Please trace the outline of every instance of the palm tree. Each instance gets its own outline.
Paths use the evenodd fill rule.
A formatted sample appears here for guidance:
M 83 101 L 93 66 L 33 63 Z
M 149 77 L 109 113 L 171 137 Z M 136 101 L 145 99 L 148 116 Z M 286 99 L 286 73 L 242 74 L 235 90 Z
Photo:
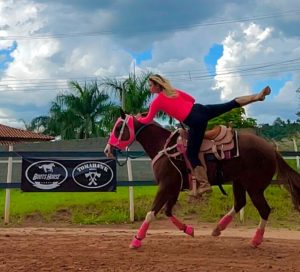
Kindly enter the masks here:
M 60 135 L 62 139 L 71 139 L 78 138 L 80 139 L 99 136 L 107 136 L 113 124 L 110 120 L 113 116 L 116 116 L 116 107 L 113 103 L 109 101 L 109 96 L 99 90 L 97 82 L 89 84 L 85 83 L 83 87 L 77 81 L 71 81 L 69 84 L 70 92 L 59 94 L 52 103 L 50 109 L 49 116 L 40 116 L 32 120 L 31 124 L 36 124 L 35 128 L 40 127 L 41 125 L 45 127 L 44 132 L 50 135 Z
M 151 94 L 149 90 L 148 81 L 149 77 L 154 73 L 151 72 L 141 73 L 141 74 L 137 76 L 134 74 L 129 74 L 129 77 L 125 79 L 115 79 L 107 78 L 103 79 L 101 85 L 108 91 L 112 91 L 117 96 L 124 111 L 131 114 L 142 113 L 148 110 L 148 103 L 151 97 Z M 167 128 L 174 130 L 176 128 L 175 123 L 173 118 L 168 116 L 163 112 L 158 112 L 157 117 L 163 120 L 168 119 L 168 124 Z
M 120 102 L 123 109 L 127 112 L 134 114 L 146 111 L 147 107 L 151 94 L 149 91 L 148 83 L 148 79 L 151 73 L 143 73 L 137 76 L 130 73 L 128 78 L 124 79 L 118 79 L 104 78 L 100 84 L 107 92 L 112 91 Z
M 25 130 L 29 131 L 33 131 L 39 133 L 44 133 L 50 135 L 57 135 L 54 133 L 49 132 L 48 127 L 50 126 L 48 126 L 50 119 L 50 117 L 48 116 L 37 116 L 39 117 L 35 117 L 35 118 L 28 122 L 26 120 L 22 119 L 19 120 L 24 124 Z
M 57 122 L 64 125 L 62 129 L 63 134 L 67 139 L 71 136 L 79 139 L 99 136 L 104 136 L 110 128 L 106 129 L 102 127 L 102 123 L 107 122 L 105 119 L 111 112 L 115 110 L 112 103 L 107 101 L 109 96 L 100 91 L 96 82 L 88 85 L 86 84 L 82 87 L 78 82 L 72 81 L 69 84 L 70 88 L 75 94 L 72 93 L 68 94 L 62 94 L 57 97 L 51 108 L 50 112 L 57 113 L 54 115 L 58 118 Z

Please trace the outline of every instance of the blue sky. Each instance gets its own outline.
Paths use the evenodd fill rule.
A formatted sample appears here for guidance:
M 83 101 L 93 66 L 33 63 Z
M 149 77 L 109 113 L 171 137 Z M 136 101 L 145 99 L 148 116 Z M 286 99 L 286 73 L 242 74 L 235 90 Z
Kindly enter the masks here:
M 214 75 L 216 72 L 216 66 L 218 59 L 222 57 L 223 53 L 223 46 L 220 44 L 213 44 L 211 48 L 209 50 L 208 54 L 204 56 L 204 61 L 206 65 L 208 72 L 210 75 Z
M 10 47 L 0 50 L 0 71 L 5 71 L 10 62 L 13 62 L 14 59 L 13 58 L 11 55 L 13 51 L 17 48 L 17 44 L 15 41 Z
M 103 77 L 121 78 L 128 75 L 132 70 L 134 60 L 136 73 L 150 71 L 161 74 L 168 78 L 174 86 L 190 93 L 199 103 L 208 104 L 224 102 L 237 96 L 251 94 L 268 85 L 273 89 L 272 94 L 261 104 L 246 107 L 247 116 L 257 119 L 258 123 L 271 123 L 277 118 L 296 120 L 300 102 L 299 94 L 295 92 L 300 86 L 300 2 L 296 0 L 278 0 L 274 2 L 266 0 L 225 1 L 211 0 L 166 1 L 152 0 L 139 1 L 131 0 L 122 1 L 44 0 L 1 1 L 0 8 L 0 89 L 1 94 L 0 111 L 0 122 L 8 125 L 22 126 L 20 119 L 30 120 L 48 112 L 51 103 L 58 93 L 67 89 L 67 82 L 71 79 L 81 83 Z
M 142 63 L 142 62 L 147 60 L 151 60 L 152 56 L 152 54 L 151 50 L 147 50 L 139 53 L 131 53 L 132 57 L 136 62 L 137 65 L 138 63 L 138 65 Z
M 258 82 L 253 85 L 253 89 L 257 91 L 261 90 L 264 86 L 269 85 L 272 87 L 272 96 L 274 96 L 278 95 L 279 91 L 283 88 L 286 83 L 292 80 L 292 74 L 286 74 L 282 77 L 284 78 L 273 79 L 269 78 L 271 79 L 263 80 Z
M 270 78 L 256 82 L 252 86 L 254 91 L 258 92 L 262 89 L 267 85 L 272 86 L 272 92 L 271 96 L 278 95 L 279 91 L 287 82 L 292 80 L 292 75 L 293 74 L 289 73 L 284 75 L 280 78 L 274 79 Z M 204 57 L 204 61 L 208 74 L 212 76 L 216 74 L 216 69 L 217 61 L 222 57 L 223 53 L 223 44 L 213 44 L 209 50 L 209 52 Z M 130 53 L 135 60 L 138 65 L 145 61 L 152 59 L 152 54 L 151 50 L 149 50 L 139 53 Z

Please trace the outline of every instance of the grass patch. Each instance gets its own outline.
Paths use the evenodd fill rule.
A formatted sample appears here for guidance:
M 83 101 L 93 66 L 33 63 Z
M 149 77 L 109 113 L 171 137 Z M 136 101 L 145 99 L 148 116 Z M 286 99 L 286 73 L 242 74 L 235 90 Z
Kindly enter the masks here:
M 21 225 L 25 223 L 69 223 L 79 225 L 116 224 L 129 223 L 129 200 L 127 187 L 119 187 L 116 193 L 23 193 L 18 190 L 11 190 L 11 210 L 10 215 L 11 221 L 11 225 Z M 232 190 L 230 184 L 223 187 L 229 196 L 224 196 L 217 187 L 214 187 L 214 192 L 209 196 L 204 198 L 201 202 L 193 203 L 189 203 L 187 194 L 185 192 L 181 193 L 179 200 L 174 210 L 175 214 L 180 217 L 185 219 L 190 218 L 195 219 L 200 222 L 216 222 L 232 208 L 233 202 Z M 272 210 L 270 217 L 269 224 L 274 227 L 283 227 L 293 229 L 299 229 L 300 221 L 300 215 L 294 210 L 289 193 L 280 186 L 273 185 L 266 190 L 265 195 Z M 143 220 L 146 214 L 151 208 L 157 188 L 156 186 L 134 187 L 135 209 L 135 220 L 139 221 Z M 245 209 L 245 224 L 253 226 L 257 225 L 259 221 L 259 216 L 257 211 L 253 205 L 248 197 Z M 0 211 L 4 215 L 4 208 L 5 190 L 1 190 L 0 193 Z M 233 221 L 238 225 L 243 224 L 238 220 Z
M 11 203 L 10 216 L 12 224 L 21 224 L 25 221 L 36 221 L 40 220 L 46 223 L 53 221 L 65 222 L 77 224 L 94 224 L 117 223 L 125 223 L 129 222 L 129 200 L 127 187 L 119 187 L 117 192 L 109 192 L 101 193 L 97 192 L 79 193 L 25 193 L 15 189 L 11 190 Z M 136 187 L 134 191 L 136 210 L 136 218 L 138 219 L 145 216 L 144 209 L 139 209 L 140 203 L 145 207 L 149 207 L 153 199 L 156 192 L 156 186 L 150 186 L 148 187 Z M 5 190 L 0 190 L 0 212 L 4 216 L 5 194 Z
M 201 203 L 187 205 L 180 205 L 180 214 L 184 217 L 193 214 L 196 219 L 200 222 L 209 222 L 213 223 L 216 222 L 232 208 L 233 204 L 233 195 L 231 185 L 225 185 L 224 188 L 228 195 L 229 196 L 224 196 L 217 187 L 213 187 L 213 194 L 202 199 Z M 265 196 L 271 208 L 271 213 L 269 219 L 268 225 L 274 227 L 281 227 L 300 230 L 299 224 L 300 222 L 300 214 L 294 209 L 290 195 L 288 191 L 279 185 L 271 185 L 265 192 Z M 247 196 L 247 203 L 244 209 L 244 222 L 239 221 L 239 214 L 234 222 L 237 225 L 241 225 L 256 226 L 258 223 L 260 218 L 258 212 L 252 203 L 248 195 Z M 186 195 L 182 194 L 180 198 L 180 203 L 186 202 Z

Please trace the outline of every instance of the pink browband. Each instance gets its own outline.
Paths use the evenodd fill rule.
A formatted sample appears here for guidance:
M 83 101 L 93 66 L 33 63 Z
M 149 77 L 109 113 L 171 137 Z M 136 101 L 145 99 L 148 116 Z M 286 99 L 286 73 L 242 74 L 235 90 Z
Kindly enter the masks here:
M 125 150 L 127 146 L 131 144 L 134 140 L 135 136 L 134 129 L 134 121 L 133 116 L 127 114 L 125 119 L 123 119 L 120 117 L 118 118 L 110 135 L 110 137 L 108 141 L 109 144 L 122 150 Z M 129 139 L 127 140 L 123 140 L 121 139 L 123 135 L 124 129 L 127 124 L 129 131 Z M 120 133 L 118 137 L 118 139 L 115 135 L 115 129 L 120 125 L 121 127 Z M 121 125 L 119 124 L 122 123 Z

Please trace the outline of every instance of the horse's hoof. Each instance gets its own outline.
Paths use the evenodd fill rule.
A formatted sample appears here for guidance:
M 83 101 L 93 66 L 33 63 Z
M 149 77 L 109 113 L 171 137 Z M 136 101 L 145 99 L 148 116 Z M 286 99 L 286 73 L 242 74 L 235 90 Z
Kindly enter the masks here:
M 256 248 L 261 244 L 263 240 L 264 230 L 262 229 L 257 229 L 255 234 L 250 243 L 251 246 L 255 248 Z
M 256 248 L 262 243 L 260 242 L 259 242 L 251 240 L 250 242 L 250 246 L 254 248 Z
M 140 248 L 142 244 L 141 245 L 141 240 L 139 240 L 135 238 L 134 238 L 130 244 L 129 247 L 131 249 L 136 249 Z
M 250 242 L 250 246 L 254 248 L 257 248 L 262 242 L 262 240 L 256 240 L 253 238 Z
M 191 226 L 186 226 L 185 231 L 184 229 L 184 233 L 185 233 L 190 236 L 193 237 L 194 237 L 194 228 Z
M 213 230 L 211 235 L 214 236 L 220 236 L 221 235 L 221 231 L 219 227 L 220 226 L 216 226 Z

